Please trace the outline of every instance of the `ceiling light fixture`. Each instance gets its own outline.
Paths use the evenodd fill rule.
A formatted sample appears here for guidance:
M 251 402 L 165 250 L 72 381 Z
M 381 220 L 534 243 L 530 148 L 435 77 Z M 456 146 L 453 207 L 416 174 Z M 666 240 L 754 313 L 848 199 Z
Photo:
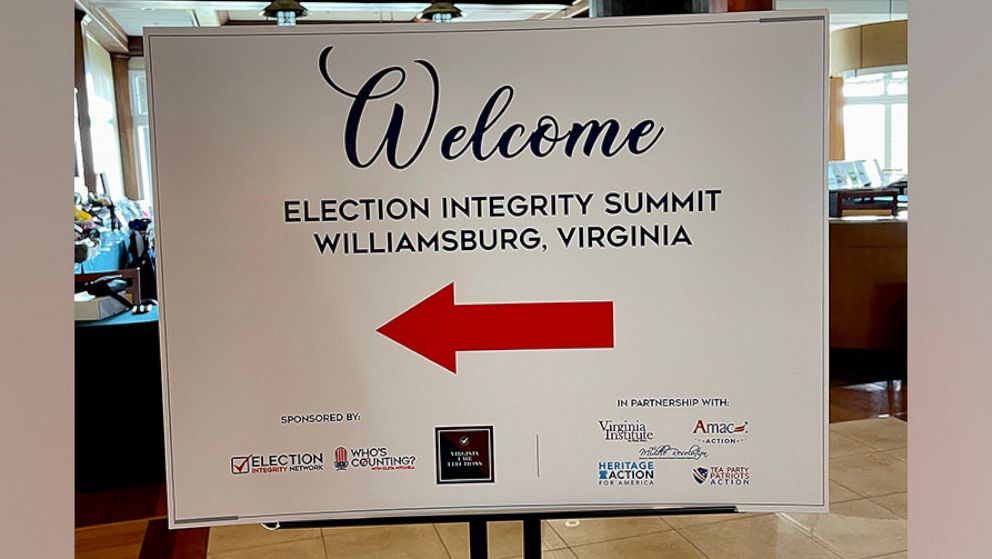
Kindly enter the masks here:
M 275 18 L 278 26 L 295 26 L 297 18 L 302 18 L 307 16 L 308 10 L 301 5 L 297 0 L 274 0 L 258 14 L 267 18 Z
M 449 23 L 454 19 L 462 16 L 462 11 L 451 2 L 445 2 L 433 1 L 428 8 L 423 11 L 418 18 L 423 19 L 429 19 L 436 23 Z

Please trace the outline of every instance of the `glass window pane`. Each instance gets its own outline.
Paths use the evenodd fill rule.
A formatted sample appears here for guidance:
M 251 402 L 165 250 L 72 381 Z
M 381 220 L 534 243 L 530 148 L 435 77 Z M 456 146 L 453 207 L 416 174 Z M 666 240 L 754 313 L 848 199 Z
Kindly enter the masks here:
M 134 116 L 148 116 L 146 79 L 144 70 L 132 70 L 129 72 L 130 76 L 131 98 L 133 109 Z
M 904 75 L 903 77 L 896 77 L 894 72 L 892 76 L 888 81 L 886 91 L 888 95 L 906 95 L 908 92 L 908 78 Z M 901 73 L 905 74 L 905 72 Z
M 75 153 L 74 170 L 74 177 L 80 179 L 84 175 L 81 145 L 81 138 L 78 123 L 78 100 L 77 95 L 74 91 L 74 102 L 73 109 L 74 113 L 73 117 L 74 133 L 74 148 Z
M 884 167 L 885 163 L 885 106 L 880 104 L 858 104 L 854 105 L 846 105 L 843 111 L 845 146 L 845 158 L 849 160 L 869 159 L 877 159 Z
M 93 185 L 100 192 L 99 173 L 106 173 L 111 198 L 119 199 L 124 197 L 124 190 L 118 131 L 111 58 L 108 52 L 95 40 L 87 34 L 85 46 L 86 58 L 86 83 L 88 94 L 91 138 L 94 170 L 97 176 L 97 185 Z
M 139 168 L 140 193 L 143 201 L 149 206 L 153 205 L 151 172 L 150 167 L 150 148 L 149 125 L 141 125 L 136 127 L 138 164 Z
M 884 74 L 879 73 L 860 76 L 856 76 L 844 79 L 843 93 L 845 97 L 876 97 L 885 94 L 884 83 Z
M 892 116 L 891 131 L 891 159 L 890 168 L 897 169 L 902 173 L 908 173 L 908 107 L 907 103 L 898 103 L 892 105 L 891 112 Z

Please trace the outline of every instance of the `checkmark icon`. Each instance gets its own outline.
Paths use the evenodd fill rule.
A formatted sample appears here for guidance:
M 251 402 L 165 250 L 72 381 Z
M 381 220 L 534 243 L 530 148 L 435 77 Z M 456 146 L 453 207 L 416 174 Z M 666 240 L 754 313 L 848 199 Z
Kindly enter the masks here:
M 232 457 L 231 462 L 231 474 L 246 474 L 250 472 L 248 465 L 252 455 L 246 456 Z

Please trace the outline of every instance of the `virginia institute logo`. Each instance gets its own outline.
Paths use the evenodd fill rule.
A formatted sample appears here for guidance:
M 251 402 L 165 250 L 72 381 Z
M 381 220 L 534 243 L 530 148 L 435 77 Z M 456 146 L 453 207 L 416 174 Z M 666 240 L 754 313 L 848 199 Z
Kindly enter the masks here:
M 625 441 L 629 443 L 647 443 L 654 439 L 654 433 L 646 428 L 645 424 L 638 420 L 632 421 L 625 419 L 621 421 L 616 421 L 609 419 L 597 421 L 606 441 Z

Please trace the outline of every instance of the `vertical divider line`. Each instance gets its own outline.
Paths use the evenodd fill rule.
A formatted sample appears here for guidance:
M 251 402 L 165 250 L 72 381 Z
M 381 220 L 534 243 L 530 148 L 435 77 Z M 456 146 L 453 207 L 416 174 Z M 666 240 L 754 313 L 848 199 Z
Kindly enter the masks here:
M 540 450 L 539 433 L 535 434 L 536 448 L 536 461 L 537 477 L 540 477 L 541 473 L 540 468 Z

